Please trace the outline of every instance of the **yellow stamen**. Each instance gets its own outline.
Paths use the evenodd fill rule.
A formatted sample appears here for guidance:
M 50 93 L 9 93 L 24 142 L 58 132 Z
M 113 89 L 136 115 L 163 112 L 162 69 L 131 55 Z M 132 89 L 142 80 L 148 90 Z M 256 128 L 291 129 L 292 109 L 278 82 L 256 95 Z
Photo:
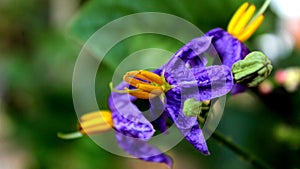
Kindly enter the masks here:
M 79 123 L 79 127 L 77 132 L 69 133 L 58 133 L 58 137 L 59 137 L 63 139 L 73 139 L 81 137 L 87 134 L 92 134 L 104 132 L 109 130 L 113 128 L 113 122 L 111 113 L 108 111 L 96 111 L 84 115 L 81 117 L 80 118 L 82 122 Z
M 140 70 L 138 71 L 130 71 L 128 72 L 123 76 L 123 80 L 130 85 L 134 87 L 133 89 L 125 87 L 123 90 L 119 90 L 113 89 L 113 87 L 112 83 L 110 83 L 110 87 L 113 92 L 122 93 L 127 93 L 135 97 L 142 99 L 150 99 L 157 96 L 161 96 L 162 93 L 167 91 L 172 88 L 166 81 L 164 78 L 164 74 L 161 75 L 163 76 L 160 76 L 152 72 L 144 70 Z
M 132 86 L 136 87 L 137 84 L 147 84 L 147 83 L 140 80 L 136 79 L 132 77 L 130 77 L 126 75 L 124 75 L 123 78 L 123 80 Z
M 240 7 L 235 13 L 231 19 L 228 25 L 227 30 L 230 34 L 233 34 L 233 30 L 236 25 L 238 22 L 240 18 L 244 13 L 247 8 L 248 8 L 249 4 L 250 3 L 246 2 L 245 3 L 240 6 Z
M 113 124 L 112 116 L 110 112 L 108 111 L 99 111 L 90 113 L 83 115 L 80 119 L 83 121 L 79 123 L 79 131 L 83 133 L 84 134 L 88 134 L 98 132 L 98 133 L 101 132 L 106 131 L 112 128 Z
M 252 34 L 256 31 L 263 21 L 264 19 L 264 15 L 260 15 L 257 19 L 253 21 L 250 25 L 246 27 L 245 31 L 238 37 L 239 40 L 243 42 L 247 40 L 247 39 L 251 37 Z
M 86 128 L 79 128 L 79 131 L 83 134 L 93 134 L 98 133 L 102 132 L 101 133 L 109 130 L 113 128 L 112 127 L 111 125 L 106 123 L 106 124 L 97 125 Z
M 100 117 L 86 121 L 81 122 L 80 124 L 81 128 L 88 128 L 94 126 L 109 124 L 112 125 L 112 121 L 111 116 L 109 117 L 104 117 L 102 116 Z
M 141 99 L 149 99 L 160 95 L 163 93 L 163 89 L 162 85 L 164 84 L 162 77 L 152 72 L 144 70 L 139 70 L 141 71 L 130 71 L 126 73 L 123 77 L 123 80 L 132 86 L 133 86 L 137 89 L 130 89 L 126 88 L 124 89 L 125 93 L 129 93 L 131 95 Z M 120 92 L 124 92 L 115 90 L 113 91 Z
M 140 71 L 130 71 L 126 73 L 125 76 L 128 76 L 138 78 L 144 80 L 146 80 L 150 82 L 152 80 L 150 79 L 149 79 L 141 74 Z
M 264 4 L 262 6 L 254 16 L 254 13 L 256 9 L 257 8 L 253 5 L 252 4 L 249 8 L 249 3 L 245 3 L 241 5 L 237 11 L 235 13 L 229 23 L 227 29 L 228 33 L 230 34 L 242 42 L 247 40 L 257 29 L 261 24 L 264 18 L 263 14 L 264 12 L 267 8 L 270 3 L 271 0 L 265 0 Z
M 102 118 L 102 117 L 104 118 L 111 117 L 111 112 L 107 110 L 100 110 L 102 111 L 97 111 L 85 114 L 80 117 L 81 122 L 82 121 L 85 121 L 97 118 Z
M 247 10 L 241 17 L 239 20 L 239 21 L 234 28 L 233 33 L 234 36 L 238 36 L 243 32 L 246 25 L 250 20 L 254 13 L 255 9 L 256 9 L 254 5 L 251 5 Z
M 137 88 L 150 93 L 152 94 L 159 95 L 163 92 L 163 89 L 159 86 L 155 86 L 148 84 L 137 84 Z
M 138 98 L 143 99 L 148 99 L 156 97 L 157 95 L 149 93 L 150 92 L 146 92 L 138 90 L 139 91 L 129 92 L 130 96 L 131 95 Z
M 155 83 L 159 85 L 162 85 L 163 83 L 162 78 L 156 74 L 152 72 L 143 70 L 139 71 L 139 73 L 149 79 L 150 79 L 150 81 Z
M 206 100 L 202 102 L 206 105 L 209 105 L 210 104 L 210 100 Z

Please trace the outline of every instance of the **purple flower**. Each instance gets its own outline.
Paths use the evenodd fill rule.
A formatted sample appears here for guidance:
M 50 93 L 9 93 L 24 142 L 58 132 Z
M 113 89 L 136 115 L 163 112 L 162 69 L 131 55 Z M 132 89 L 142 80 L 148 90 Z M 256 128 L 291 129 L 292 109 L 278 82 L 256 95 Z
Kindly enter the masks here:
M 262 9 L 250 22 L 250 20 L 255 10 L 254 4 L 249 6 L 249 3 L 244 3 L 236 12 L 228 25 L 227 32 L 219 28 L 211 30 L 201 37 L 195 38 L 178 50 L 170 60 L 160 68 L 151 72 L 146 70 L 128 72 L 124 75 L 123 80 L 113 91 L 110 96 L 108 102 L 111 114 L 105 111 L 100 111 L 84 115 L 81 119 L 79 132 L 67 134 L 59 134 L 63 138 L 69 139 L 92 133 L 100 133 L 112 128 L 116 130 L 116 138 L 119 145 L 123 150 L 129 154 L 145 161 L 163 163 L 172 168 L 172 159 L 154 146 L 150 144 L 149 140 L 155 135 L 156 129 L 166 135 L 168 131 L 167 119 L 170 119 L 176 126 L 185 138 L 188 141 L 198 150 L 205 155 L 209 155 L 209 151 L 201 129 L 198 124 L 197 118 L 194 112 L 184 113 L 191 107 L 183 105 L 196 101 L 196 107 L 198 102 L 204 103 L 211 99 L 226 95 L 230 90 L 234 94 L 244 91 L 247 87 L 241 84 L 234 84 L 234 82 L 241 83 L 245 81 L 254 80 L 254 85 L 262 81 L 270 72 L 272 67 L 266 56 L 256 52 L 249 55 L 250 51 L 242 42 L 246 40 L 251 36 L 262 22 L 264 18 Z M 215 48 L 222 61 L 222 65 L 206 66 L 207 62 L 206 53 L 211 56 L 215 56 L 213 48 Z M 253 76 L 253 72 L 258 71 L 257 77 Z M 251 71 L 247 71 L 251 62 Z
M 212 99 L 226 94 L 232 89 L 233 83 L 233 78 L 230 67 L 223 65 L 218 65 L 205 67 L 207 62 L 205 53 L 210 51 L 212 43 L 212 38 L 205 36 L 194 39 L 185 45 L 164 65 L 159 69 L 152 72 L 142 71 L 129 72 L 124 77 L 124 81 L 116 87 L 116 92 L 113 92 L 109 98 L 109 106 L 112 112 L 112 116 L 119 144 L 126 152 L 143 160 L 154 162 L 161 162 L 171 166 L 171 161 L 169 157 L 159 152 L 160 151 L 146 142 L 155 134 L 155 128 L 164 132 L 167 128 L 166 122 L 167 118 L 171 119 L 183 135 L 194 147 L 205 155 L 209 154 L 205 139 L 197 121 L 197 116 L 185 116 L 183 109 L 184 102 L 188 99 L 193 98 L 198 101 L 203 101 Z M 145 105 L 149 106 L 149 112 L 144 115 L 134 103 L 140 99 L 144 100 Z M 138 147 L 131 145 L 141 145 Z M 147 148 L 147 152 L 142 150 Z

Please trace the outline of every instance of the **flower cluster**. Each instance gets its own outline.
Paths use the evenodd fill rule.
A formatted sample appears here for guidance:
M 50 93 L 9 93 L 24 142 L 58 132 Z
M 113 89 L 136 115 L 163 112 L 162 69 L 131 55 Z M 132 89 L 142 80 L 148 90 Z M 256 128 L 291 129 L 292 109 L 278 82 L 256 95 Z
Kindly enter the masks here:
M 264 15 L 260 15 L 248 24 L 255 10 L 255 6 L 245 3 L 237 11 L 230 22 L 228 27 L 228 31 L 218 28 L 209 31 L 205 35 L 192 40 L 177 51 L 168 62 L 158 69 L 152 71 L 140 70 L 136 70 L 128 72 L 124 75 L 122 82 L 114 88 L 112 86 L 112 92 L 108 100 L 108 104 L 111 112 L 109 116 L 106 111 L 101 111 L 82 116 L 81 121 L 80 134 L 62 135 L 62 137 L 71 138 L 84 134 L 94 133 L 93 131 L 103 132 L 112 127 L 116 132 L 116 138 L 119 145 L 125 152 L 138 158 L 146 161 L 163 163 L 172 168 L 172 161 L 170 157 L 164 154 L 157 148 L 147 142 L 154 136 L 156 131 L 163 133 L 167 131 L 168 127 L 167 120 L 171 120 L 176 126 L 188 142 L 189 142 L 198 150 L 205 155 L 209 155 L 209 151 L 201 129 L 197 120 L 197 113 L 192 113 L 190 107 L 199 103 L 206 105 L 212 99 L 225 95 L 231 91 L 233 94 L 244 91 L 247 87 L 255 86 L 267 77 L 272 69 L 269 59 L 263 54 L 259 52 L 250 52 L 243 42 L 251 36 L 261 23 Z M 206 53 L 212 56 L 216 55 L 210 51 L 214 47 L 222 60 L 222 65 L 206 66 L 207 62 Z M 149 108 L 148 114 L 144 114 L 135 103 L 140 101 Z

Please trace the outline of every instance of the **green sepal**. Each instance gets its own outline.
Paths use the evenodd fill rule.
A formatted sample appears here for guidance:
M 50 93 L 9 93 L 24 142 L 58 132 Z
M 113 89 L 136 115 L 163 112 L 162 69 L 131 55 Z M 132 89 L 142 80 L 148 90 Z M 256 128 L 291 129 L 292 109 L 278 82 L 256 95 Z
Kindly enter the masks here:
M 269 76 L 271 72 L 273 67 L 272 67 L 270 59 L 265 55 L 261 52 L 256 51 L 249 53 L 243 60 L 237 61 L 237 62 L 233 64 L 232 71 L 236 83 L 239 83 L 246 84 L 250 87 L 255 87 Z
M 163 85 L 160 86 L 162 87 L 164 92 L 166 92 L 171 89 L 172 89 L 172 86 L 167 82 L 165 78 L 164 71 L 163 71 L 161 75 L 161 78 L 163 82 Z
M 187 116 L 197 116 L 201 115 L 205 110 L 205 113 L 208 109 L 209 111 L 209 103 L 210 105 L 209 101 L 205 102 L 196 101 L 194 98 L 190 98 L 190 99 L 185 100 L 184 104 L 183 111 L 186 117 Z

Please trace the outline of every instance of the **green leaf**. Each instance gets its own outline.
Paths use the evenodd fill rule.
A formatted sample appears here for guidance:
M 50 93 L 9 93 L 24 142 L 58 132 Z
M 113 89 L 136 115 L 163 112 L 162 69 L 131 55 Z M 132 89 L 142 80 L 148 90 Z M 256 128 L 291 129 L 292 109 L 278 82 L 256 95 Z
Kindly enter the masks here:
M 209 3 L 205 0 L 194 1 L 192 0 L 183 1 L 163 0 L 141 0 L 132 2 L 128 0 L 91 0 L 86 2 L 72 22 L 68 30 L 69 35 L 82 44 L 84 44 L 95 32 L 106 24 L 114 20 L 127 15 L 142 12 L 161 12 L 175 15 L 192 22 L 198 27 L 206 31 L 217 26 L 221 27 L 225 27 L 231 15 L 234 11 L 236 7 L 229 3 L 217 0 L 213 0 Z M 111 69 L 115 69 L 119 62 L 125 58 L 132 50 L 130 49 L 144 48 L 148 48 L 155 44 L 155 47 L 172 50 L 170 51 L 174 52 L 181 46 L 172 40 L 164 38 L 157 38 L 147 43 L 147 38 L 140 38 L 133 43 L 124 41 L 120 43 L 105 56 L 103 62 L 108 65 Z M 99 55 L 101 52 L 101 46 L 95 46 L 89 49 L 92 54 Z M 109 36 L 97 40 L 102 41 L 107 41 L 110 37 Z M 234 4 L 238 3 L 232 0 L 231 0 Z M 231 8 L 232 12 L 228 12 Z M 94 43 L 98 44 L 96 40 Z M 210 12 L 215 11 L 217 12 Z

